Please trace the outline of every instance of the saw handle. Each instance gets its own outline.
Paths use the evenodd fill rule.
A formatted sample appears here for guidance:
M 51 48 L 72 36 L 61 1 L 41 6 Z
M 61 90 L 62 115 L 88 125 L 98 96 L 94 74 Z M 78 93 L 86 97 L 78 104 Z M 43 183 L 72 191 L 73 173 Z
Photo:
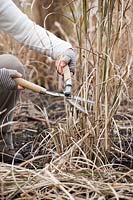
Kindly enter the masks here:
M 46 88 L 44 88 L 38 85 L 26 80 L 22 78 L 14 78 L 14 79 L 17 83 L 18 85 L 22 86 L 22 87 L 30 90 L 37 93 L 45 93 L 46 92 Z

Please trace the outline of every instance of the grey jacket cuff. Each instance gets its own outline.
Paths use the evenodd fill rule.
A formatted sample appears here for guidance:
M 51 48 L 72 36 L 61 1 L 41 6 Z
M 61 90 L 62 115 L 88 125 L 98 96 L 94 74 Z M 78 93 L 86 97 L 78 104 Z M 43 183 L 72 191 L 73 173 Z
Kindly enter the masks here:
M 71 73 L 72 71 L 74 75 L 75 72 L 76 64 L 76 55 L 73 49 L 71 48 L 68 49 L 64 52 L 62 56 L 62 60 L 66 62 L 69 66 Z
M 3 68 L 1 69 L 0 70 L 0 88 L 9 90 L 13 90 L 17 89 L 17 83 L 15 82 L 16 81 L 12 79 L 9 71 L 7 70 L 9 69 Z

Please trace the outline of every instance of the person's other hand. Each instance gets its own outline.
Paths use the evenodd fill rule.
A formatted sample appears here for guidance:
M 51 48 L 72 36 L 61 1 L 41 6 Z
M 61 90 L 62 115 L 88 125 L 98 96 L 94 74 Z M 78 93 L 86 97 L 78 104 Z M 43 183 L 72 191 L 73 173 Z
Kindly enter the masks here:
M 20 90 L 24 89 L 23 87 L 19 86 L 13 78 L 21 78 L 22 76 L 22 74 L 15 70 L 3 68 L 1 68 L 0 71 L 0 88 L 10 90 L 16 90 L 16 89 Z
M 74 49 L 70 49 L 66 50 L 60 57 L 59 60 L 56 61 L 56 65 L 58 73 L 62 75 L 63 73 L 63 68 L 67 65 L 69 66 L 71 74 L 74 75 L 76 66 L 76 55 L 74 51 L 72 50 Z

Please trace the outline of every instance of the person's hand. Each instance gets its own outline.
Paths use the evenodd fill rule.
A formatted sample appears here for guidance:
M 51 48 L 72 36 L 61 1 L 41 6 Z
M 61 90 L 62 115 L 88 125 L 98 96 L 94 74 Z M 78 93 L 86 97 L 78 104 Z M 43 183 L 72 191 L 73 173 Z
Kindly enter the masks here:
M 59 60 L 56 61 L 56 65 L 58 73 L 62 75 L 63 73 L 63 68 L 67 65 L 69 66 L 71 74 L 74 75 L 76 66 L 76 56 L 74 51 L 72 50 L 74 49 L 69 49 L 67 50 L 60 56 Z
M 21 78 L 22 76 L 22 74 L 15 70 L 3 68 L 1 69 L 0 70 L 0 88 L 10 90 L 16 90 L 16 89 L 20 90 L 24 89 L 23 87 L 19 86 L 13 78 Z

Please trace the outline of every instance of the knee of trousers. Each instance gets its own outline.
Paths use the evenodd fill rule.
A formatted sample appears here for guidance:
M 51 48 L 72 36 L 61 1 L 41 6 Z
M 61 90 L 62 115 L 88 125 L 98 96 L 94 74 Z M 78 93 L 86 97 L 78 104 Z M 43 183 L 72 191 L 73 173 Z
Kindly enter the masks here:
M 16 56 L 9 54 L 2 54 L 4 55 L 0 55 L 0 68 L 4 68 L 16 70 L 23 75 L 24 78 L 25 75 L 25 68 L 23 64 L 21 62 Z

